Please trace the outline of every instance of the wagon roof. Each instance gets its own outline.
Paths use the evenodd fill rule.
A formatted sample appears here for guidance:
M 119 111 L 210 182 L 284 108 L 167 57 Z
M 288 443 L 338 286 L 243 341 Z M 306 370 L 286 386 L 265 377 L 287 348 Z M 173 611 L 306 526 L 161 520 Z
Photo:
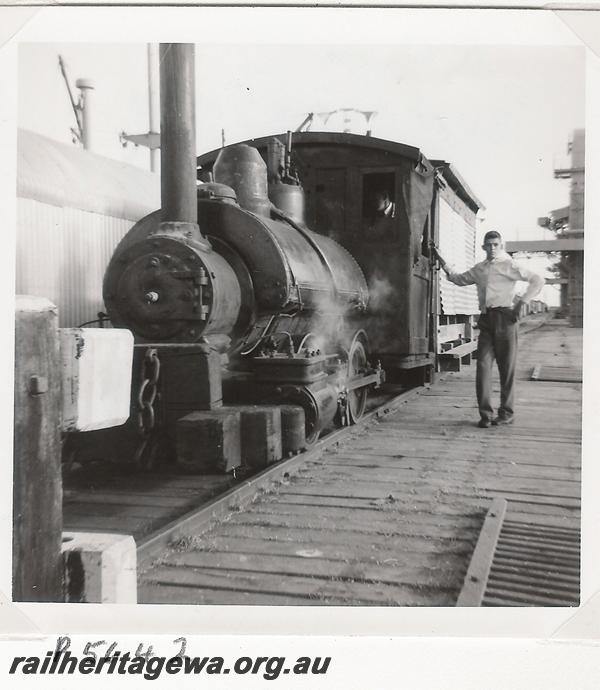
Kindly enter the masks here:
M 423 159 L 428 160 L 433 166 L 442 168 L 444 177 L 450 188 L 475 211 L 486 208 L 457 171 L 456 167 L 447 161 L 426 159 L 420 148 L 397 142 L 364 135 L 334 132 L 293 132 L 293 147 L 316 145 L 350 146 L 393 153 L 408 159 L 416 161 Z M 249 144 L 257 148 L 266 147 L 271 139 L 276 138 L 285 142 L 286 133 L 281 133 L 245 140 L 237 143 Z M 219 148 L 203 154 L 197 157 L 197 164 L 199 168 L 212 166 L 221 149 Z
M 393 153 L 417 161 L 423 156 L 419 148 L 396 142 L 363 135 L 334 132 L 293 132 L 293 146 L 316 145 L 326 145 L 349 146 L 380 150 Z M 274 138 L 285 141 L 286 133 L 281 133 L 245 140 L 237 143 L 249 144 L 257 148 L 266 147 L 269 141 Z M 221 149 L 220 148 L 198 156 L 197 161 L 199 168 L 213 163 Z
M 469 206 L 476 212 L 485 209 L 485 207 L 468 185 L 459 173 L 455 166 L 444 160 L 435 159 L 430 161 L 437 169 L 441 169 L 444 178 L 454 192 Z

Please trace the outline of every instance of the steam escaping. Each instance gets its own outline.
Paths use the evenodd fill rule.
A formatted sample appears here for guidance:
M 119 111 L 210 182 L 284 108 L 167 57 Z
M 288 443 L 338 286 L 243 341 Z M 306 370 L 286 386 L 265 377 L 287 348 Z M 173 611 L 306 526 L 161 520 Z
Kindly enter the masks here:
M 369 282 L 369 305 L 370 311 L 385 311 L 390 308 L 391 298 L 394 292 L 394 288 L 388 279 L 375 274 L 372 277 Z
M 310 331 L 314 334 L 315 338 L 311 340 L 311 349 L 316 348 L 323 353 L 329 353 L 348 348 L 356 331 L 363 326 L 359 319 L 362 314 L 356 307 L 341 300 L 333 294 L 320 294 L 310 319 Z

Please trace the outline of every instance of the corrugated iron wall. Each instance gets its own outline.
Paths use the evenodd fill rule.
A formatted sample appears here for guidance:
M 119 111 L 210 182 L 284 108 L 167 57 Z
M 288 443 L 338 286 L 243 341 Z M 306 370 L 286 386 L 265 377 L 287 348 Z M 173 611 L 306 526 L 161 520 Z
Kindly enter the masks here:
M 18 227 L 16 251 L 16 293 L 21 294 L 38 295 L 50 299 L 59 308 L 59 327 L 73 327 L 96 318 L 99 311 L 105 310 L 102 300 L 102 282 L 105 269 L 117 244 L 133 224 L 131 221 L 73 208 L 55 206 L 30 199 L 19 198 L 17 205 L 17 217 Z
M 72 327 L 96 319 L 99 311 L 104 311 L 102 296 L 103 275 L 116 245 L 137 220 L 160 206 L 160 176 L 119 161 L 109 159 L 25 130 L 19 130 L 17 142 L 17 228 L 16 293 L 41 296 L 49 299 L 59 307 L 59 327 Z
M 444 258 L 456 272 L 462 272 L 475 265 L 475 228 L 466 221 L 454 208 L 440 195 L 439 200 L 439 242 L 440 252 Z M 450 283 L 441 271 L 440 280 L 440 287 L 442 308 L 445 315 L 466 314 L 475 314 L 479 312 L 476 286 L 461 287 Z

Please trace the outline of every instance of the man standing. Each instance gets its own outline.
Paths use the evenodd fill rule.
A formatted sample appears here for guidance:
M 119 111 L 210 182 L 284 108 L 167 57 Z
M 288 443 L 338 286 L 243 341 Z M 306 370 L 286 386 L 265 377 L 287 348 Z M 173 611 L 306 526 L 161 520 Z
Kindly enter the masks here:
M 481 314 L 477 325 L 480 331 L 477 353 L 476 388 L 480 416 L 479 427 L 487 428 L 491 425 L 511 424 L 514 420 L 514 381 L 517 355 L 518 335 L 518 322 L 521 306 L 539 293 L 545 282 L 543 277 L 519 265 L 504 251 L 501 234 L 495 231 L 488 231 L 484 237 L 483 247 L 487 258 L 463 273 L 453 273 L 435 249 L 435 253 L 450 282 L 460 286 L 476 284 Z M 497 362 L 500 376 L 501 394 L 497 417 L 493 418 L 493 409 L 491 403 L 491 377 L 494 358 Z M 513 303 L 515 285 L 518 280 L 529 282 L 526 292 Z

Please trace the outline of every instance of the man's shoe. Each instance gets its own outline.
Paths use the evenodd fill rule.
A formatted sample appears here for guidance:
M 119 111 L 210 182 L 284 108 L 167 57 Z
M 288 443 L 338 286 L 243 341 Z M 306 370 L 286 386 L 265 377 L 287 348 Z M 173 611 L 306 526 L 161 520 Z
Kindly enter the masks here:
M 492 423 L 489 419 L 481 418 L 479 421 L 477 426 L 480 428 L 488 428 L 490 427 Z
M 508 425 L 513 423 L 514 421 L 514 417 L 513 415 L 509 416 L 500 416 L 500 415 L 491 421 L 494 426 L 503 425 Z

